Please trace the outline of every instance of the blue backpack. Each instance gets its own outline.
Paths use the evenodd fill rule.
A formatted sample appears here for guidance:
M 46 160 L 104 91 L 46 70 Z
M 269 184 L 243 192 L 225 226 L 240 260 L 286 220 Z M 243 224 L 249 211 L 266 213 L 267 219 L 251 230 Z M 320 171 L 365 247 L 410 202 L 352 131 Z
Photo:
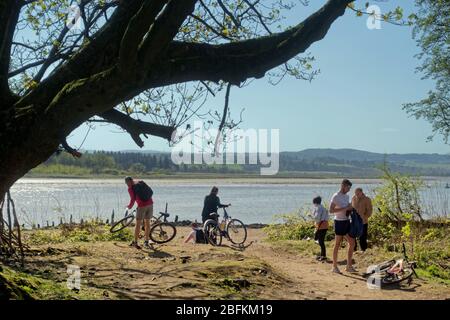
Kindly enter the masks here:
M 350 227 L 349 236 L 353 238 L 358 238 L 362 235 L 363 231 L 363 221 L 362 219 L 355 209 L 353 209 L 351 215 L 351 220 Z

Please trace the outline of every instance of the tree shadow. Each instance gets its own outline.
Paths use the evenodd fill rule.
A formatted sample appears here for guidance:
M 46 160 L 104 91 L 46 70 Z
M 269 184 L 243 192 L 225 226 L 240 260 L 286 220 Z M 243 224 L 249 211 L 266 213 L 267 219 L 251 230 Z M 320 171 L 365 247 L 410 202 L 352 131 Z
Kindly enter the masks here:
M 223 247 L 229 248 L 235 251 L 239 251 L 242 252 L 244 251 L 254 243 L 256 241 L 252 241 L 245 245 L 244 244 L 240 245 L 230 244 L 232 245 L 224 244 L 220 245 Z

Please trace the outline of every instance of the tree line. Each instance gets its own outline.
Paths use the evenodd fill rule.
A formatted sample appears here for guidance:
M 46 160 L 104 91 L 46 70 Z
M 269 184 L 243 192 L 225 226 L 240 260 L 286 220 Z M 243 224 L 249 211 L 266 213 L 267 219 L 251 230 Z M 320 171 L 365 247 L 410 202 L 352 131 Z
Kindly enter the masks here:
M 260 165 L 240 164 L 216 164 L 212 165 L 202 164 L 185 164 L 177 165 L 172 162 L 170 153 L 148 153 L 128 152 L 95 151 L 87 152 L 80 158 L 76 158 L 65 152 L 53 155 L 45 163 L 33 170 L 34 173 L 41 174 L 79 175 L 98 174 L 117 175 L 121 174 L 170 173 L 210 173 L 233 174 L 259 174 Z M 375 161 L 338 159 L 331 157 L 319 157 L 312 159 L 305 159 L 297 158 L 296 153 L 280 153 L 280 172 L 317 173 L 325 175 L 342 175 L 353 176 L 376 177 L 382 175 L 379 169 L 380 163 Z M 450 165 L 433 165 L 408 162 L 410 163 L 389 163 L 389 168 L 396 172 L 415 175 L 444 176 L 450 176 Z

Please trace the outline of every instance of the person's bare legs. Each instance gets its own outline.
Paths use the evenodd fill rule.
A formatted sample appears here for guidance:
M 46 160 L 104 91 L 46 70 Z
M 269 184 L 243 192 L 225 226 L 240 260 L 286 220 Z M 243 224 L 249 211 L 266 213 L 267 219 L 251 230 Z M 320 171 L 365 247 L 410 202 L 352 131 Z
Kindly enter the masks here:
M 338 267 L 337 263 L 338 257 L 338 253 L 341 243 L 343 239 L 343 236 L 336 235 L 335 238 L 335 244 L 333 252 L 333 269 L 337 269 Z
M 135 243 L 137 244 L 138 242 L 140 231 L 142 223 L 142 220 L 140 219 L 136 219 L 135 234 Z
M 149 239 L 150 225 L 150 219 L 144 219 L 144 223 L 145 235 L 145 241 L 147 241 L 148 243 Z
M 195 243 L 195 231 L 191 231 L 190 233 L 185 240 L 184 243 L 188 243 L 190 241 L 194 241 Z
M 349 245 L 348 251 L 347 262 L 347 269 L 351 269 L 352 267 L 353 254 L 355 245 L 355 239 L 347 235 L 345 237 Z

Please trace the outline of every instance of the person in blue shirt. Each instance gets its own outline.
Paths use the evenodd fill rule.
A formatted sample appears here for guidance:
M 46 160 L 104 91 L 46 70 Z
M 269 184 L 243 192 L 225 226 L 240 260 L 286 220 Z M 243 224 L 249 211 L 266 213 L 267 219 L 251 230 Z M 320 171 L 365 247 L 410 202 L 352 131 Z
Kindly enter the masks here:
M 326 208 L 321 204 L 322 198 L 319 196 L 313 199 L 314 210 L 313 215 L 315 222 L 315 229 L 316 227 L 315 235 L 315 239 L 320 246 L 321 250 L 320 255 L 315 258 L 319 261 L 327 261 L 326 254 L 325 239 L 327 231 L 329 226 L 328 222 L 329 218 L 329 214 Z

